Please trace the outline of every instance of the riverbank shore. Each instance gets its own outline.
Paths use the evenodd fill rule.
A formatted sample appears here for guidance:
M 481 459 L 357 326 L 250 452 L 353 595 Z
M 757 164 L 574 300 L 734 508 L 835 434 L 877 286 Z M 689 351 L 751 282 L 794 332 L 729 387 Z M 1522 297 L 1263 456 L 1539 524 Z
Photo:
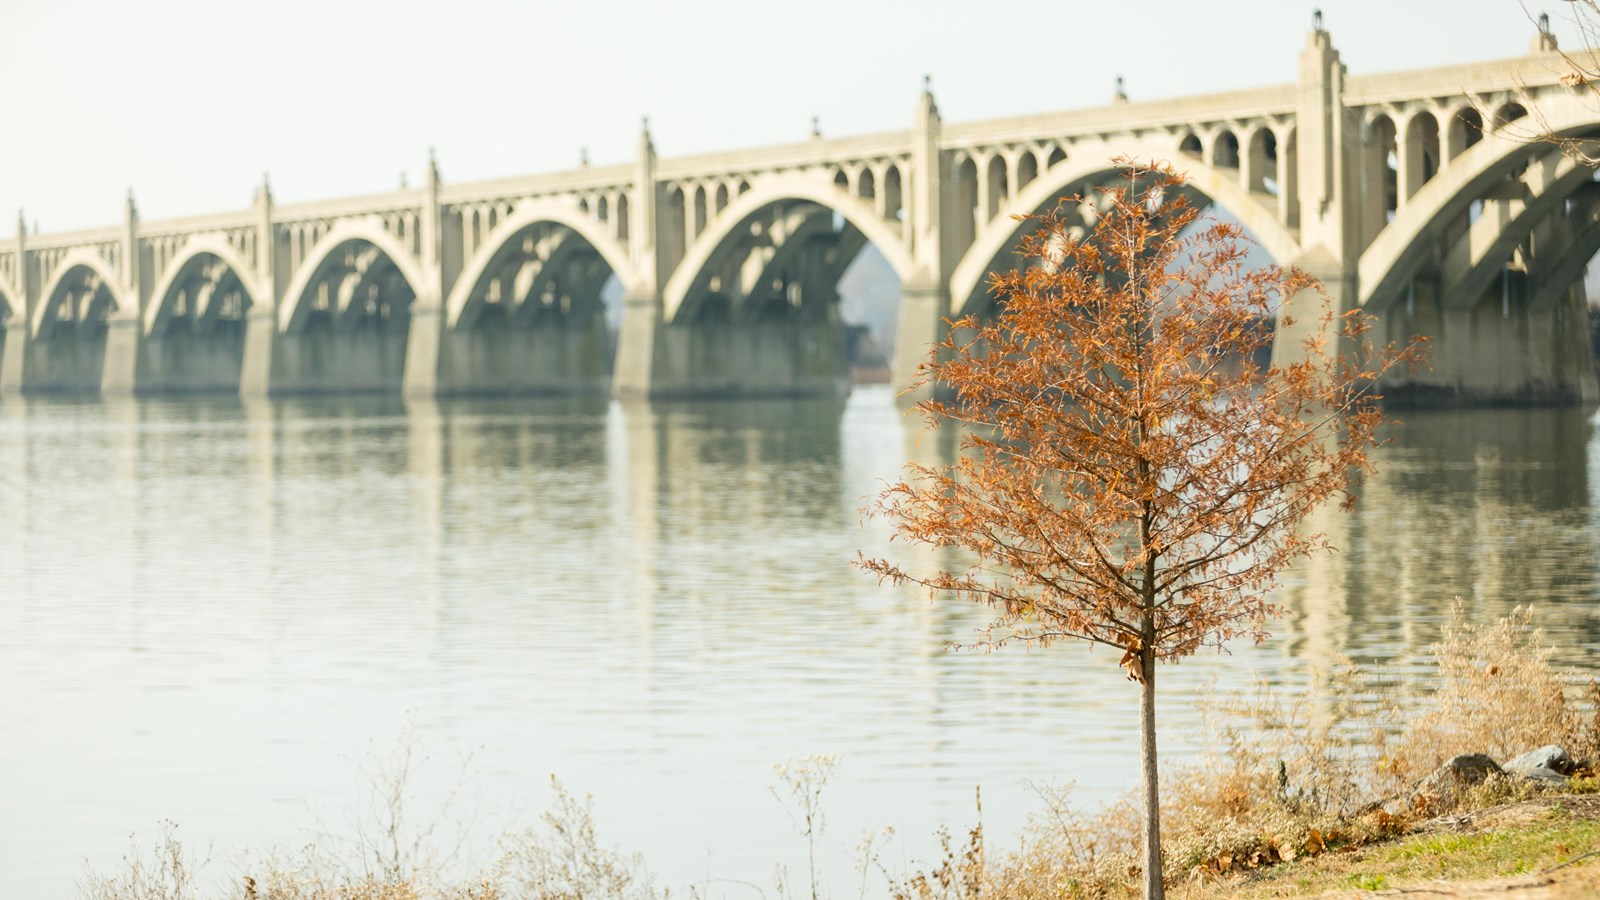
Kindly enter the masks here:
M 1163 779 L 1164 876 L 1172 896 L 1197 900 L 1366 894 L 1385 891 L 1453 896 L 1600 896 L 1600 834 L 1600 685 L 1554 669 L 1551 650 L 1527 609 L 1490 625 L 1470 624 L 1461 613 L 1434 650 L 1439 677 L 1424 706 L 1376 706 L 1361 691 L 1364 675 L 1354 667 L 1303 695 L 1287 697 L 1263 683 L 1256 692 L 1201 699 L 1210 727 L 1211 747 L 1200 762 L 1166 769 Z M 130 853 L 119 872 L 89 874 L 78 886 L 83 900 L 185 900 L 211 896 L 260 900 L 496 900 L 501 898 L 663 900 L 671 896 L 833 900 L 1028 900 L 1137 897 L 1139 816 L 1133 796 L 1089 812 L 1071 802 L 1070 785 L 1038 791 L 1042 805 L 1016 846 L 1000 850 L 985 841 L 980 800 L 970 830 L 934 832 L 940 849 L 930 860 L 894 859 L 887 844 L 866 840 L 855 850 L 858 878 L 848 885 L 819 883 L 817 873 L 780 869 L 768 885 L 720 880 L 664 888 L 641 860 L 600 840 L 588 798 L 573 795 L 552 779 L 553 800 L 534 827 L 500 835 L 490 858 L 469 860 L 433 844 L 437 823 L 412 826 L 398 799 L 406 795 L 403 766 L 376 794 L 393 799 L 354 835 L 293 851 L 270 848 L 207 875 L 169 828 L 152 853 Z M 831 838 L 822 827 L 834 757 L 824 755 L 777 766 L 778 796 L 789 807 L 810 855 Z M 1346 707 L 1353 700 L 1368 703 L 1363 713 Z
M 1196 871 L 1168 886 L 1173 900 L 1268 900 L 1272 898 L 1355 898 L 1409 896 L 1535 900 L 1600 896 L 1600 792 L 1600 781 L 1577 778 L 1563 791 L 1426 818 L 1368 843 L 1330 843 L 1286 861 L 1229 861 L 1229 872 Z M 207 892 L 199 888 L 202 868 L 171 837 L 151 856 L 127 859 L 127 871 L 79 885 L 84 900 L 189 900 L 206 895 L 242 900 L 490 900 L 505 898 L 628 900 L 671 897 L 671 891 L 657 891 L 636 861 L 598 846 L 588 807 L 558 787 L 554 815 L 546 816 L 547 833 L 520 835 L 523 848 L 478 877 L 443 884 L 419 871 L 374 875 L 339 874 L 308 858 L 294 862 L 280 857 Z M 1044 896 L 1136 898 L 1136 879 L 1109 884 L 1014 882 L 1008 885 L 984 878 L 980 828 L 976 854 L 952 854 L 943 870 L 924 880 L 890 878 L 887 896 L 974 900 Z M 732 886 L 764 897 L 802 897 L 808 892 L 798 877 L 789 884 Z M 711 883 L 689 887 L 690 897 L 737 896 L 730 885 Z M 886 896 L 881 886 L 862 884 L 859 898 Z M 818 896 L 836 898 L 853 895 L 821 887 Z

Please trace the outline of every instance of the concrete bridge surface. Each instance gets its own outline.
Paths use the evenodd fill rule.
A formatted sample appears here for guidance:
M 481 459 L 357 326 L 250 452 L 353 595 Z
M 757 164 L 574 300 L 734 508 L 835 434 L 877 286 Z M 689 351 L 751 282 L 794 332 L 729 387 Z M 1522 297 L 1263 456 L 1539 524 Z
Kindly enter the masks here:
M 1319 275 L 1339 304 L 1377 313 L 1385 336 L 1432 335 L 1435 368 L 1390 384 L 1390 391 L 1440 403 L 1581 402 L 1599 398 L 1582 276 L 1600 246 L 1600 193 L 1592 171 L 1533 136 L 1600 137 L 1600 105 L 1541 30 L 1526 57 L 1387 74 L 1350 76 L 1318 21 L 1290 83 L 1230 93 L 1140 103 L 948 125 L 925 89 L 909 129 L 682 158 L 659 158 L 646 128 L 634 163 L 463 184 L 444 184 L 431 160 L 422 186 L 374 196 L 277 206 L 264 182 L 250 209 L 164 222 L 142 222 L 130 194 L 120 226 L 68 234 L 28 234 L 19 219 L 16 241 L 0 245 L 0 393 L 158 393 L 210 391 L 257 395 L 385 390 L 425 395 L 608 391 L 624 396 L 838 393 L 849 389 L 836 290 L 841 273 L 868 242 L 882 253 L 902 284 L 892 377 L 904 386 L 948 317 L 987 309 L 986 274 L 1012 264 L 1021 215 L 1108 178 L 1117 155 L 1174 160 L 1197 194 L 1236 217 L 1275 260 Z M 615 347 L 605 320 L 601 289 L 614 276 L 625 300 Z

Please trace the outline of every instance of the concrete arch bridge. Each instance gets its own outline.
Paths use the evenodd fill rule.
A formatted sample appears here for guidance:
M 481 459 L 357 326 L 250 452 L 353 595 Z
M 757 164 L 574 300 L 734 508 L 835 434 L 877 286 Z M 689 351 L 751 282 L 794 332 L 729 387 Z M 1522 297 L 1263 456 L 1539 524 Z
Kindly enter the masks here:
M 71 234 L 27 234 L 0 248 L 0 393 L 225 391 L 256 395 L 333 391 L 389 391 L 428 394 L 607 391 L 646 396 L 837 393 L 849 389 L 837 290 L 840 276 L 867 243 L 882 253 L 902 285 L 892 378 L 905 386 L 947 317 L 986 309 L 986 275 L 1014 263 L 1019 214 L 1034 213 L 1109 176 L 1113 156 L 1169 159 L 1188 172 L 1191 190 L 1241 222 L 1275 261 L 1312 270 L 1342 305 L 1376 312 L 1389 336 L 1432 335 L 1436 366 L 1389 389 L 1432 402 L 1576 402 L 1598 398 L 1583 277 L 1600 244 L 1600 194 L 1593 172 L 1531 136 L 1600 137 L 1600 111 L 1584 86 L 1574 87 L 1551 36 L 1540 32 L 1526 57 L 1388 74 L 1350 76 L 1320 23 L 1301 50 L 1296 80 L 1268 88 L 1145 103 L 1118 97 L 1102 108 L 948 125 L 925 89 L 908 130 L 682 158 L 659 158 L 646 129 L 633 163 L 484 182 L 445 185 L 431 160 L 422 186 L 389 194 L 279 206 L 264 183 L 249 210 L 172 221 L 142 222 L 130 195 L 120 226 Z M 601 293 L 614 279 L 624 299 L 614 339 Z

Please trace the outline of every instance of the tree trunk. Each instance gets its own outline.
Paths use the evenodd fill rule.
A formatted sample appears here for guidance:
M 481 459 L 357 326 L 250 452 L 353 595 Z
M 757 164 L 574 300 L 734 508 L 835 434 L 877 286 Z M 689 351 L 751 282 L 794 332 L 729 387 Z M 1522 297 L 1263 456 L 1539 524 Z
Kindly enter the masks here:
M 1145 881 L 1144 900 L 1164 900 L 1164 886 L 1162 877 L 1158 767 L 1155 722 L 1155 689 L 1156 663 L 1154 650 L 1151 645 L 1154 631 L 1153 619 L 1147 614 L 1144 630 L 1147 636 L 1145 645 L 1139 654 L 1144 677 L 1140 690 L 1141 771 L 1144 799 L 1144 841 L 1142 858 Z

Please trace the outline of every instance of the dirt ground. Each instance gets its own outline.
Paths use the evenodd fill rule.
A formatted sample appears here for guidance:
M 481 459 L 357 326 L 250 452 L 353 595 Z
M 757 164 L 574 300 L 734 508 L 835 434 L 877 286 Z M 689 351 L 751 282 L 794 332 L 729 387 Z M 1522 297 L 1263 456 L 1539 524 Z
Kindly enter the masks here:
M 1491 898 L 1499 900 L 1545 900 L 1549 898 L 1600 898 L 1600 864 L 1593 866 L 1566 873 L 1559 871 L 1544 875 L 1530 875 L 1513 878 L 1459 883 L 1446 882 L 1426 883 L 1375 891 L 1333 891 L 1321 896 L 1328 898 L 1367 898 L 1393 896 L 1422 897 Z

